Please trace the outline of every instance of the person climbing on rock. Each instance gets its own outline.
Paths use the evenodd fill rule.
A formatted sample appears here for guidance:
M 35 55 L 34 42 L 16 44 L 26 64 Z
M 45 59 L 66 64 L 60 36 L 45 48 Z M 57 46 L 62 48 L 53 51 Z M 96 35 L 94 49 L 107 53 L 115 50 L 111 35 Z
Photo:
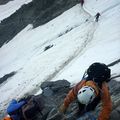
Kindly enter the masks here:
M 95 18 L 96 23 L 97 22 L 98 22 L 100 16 L 101 16 L 99 12 L 95 15 L 96 20 Z
M 8 113 L 7 117 L 6 117 L 2 120 L 8 120 L 6 119 L 13 120 L 24 120 L 22 114 L 22 107 L 27 103 L 25 99 L 21 99 L 18 103 L 18 101 L 14 99 L 13 98 L 7 108 L 7 115 Z
M 79 114 L 80 116 L 87 112 L 95 110 L 96 107 L 101 100 L 102 104 L 102 107 L 101 112 L 100 112 L 98 117 L 97 120 L 109 120 L 110 114 L 112 110 L 112 104 L 111 97 L 109 92 L 109 88 L 108 87 L 107 82 L 110 81 L 111 72 L 109 68 L 105 64 L 101 63 L 93 63 L 93 64 L 89 66 L 89 67 L 85 73 L 82 80 L 76 85 L 71 89 L 65 98 L 63 103 L 60 107 L 59 110 L 61 113 L 65 113 L 68 107 L 74 100 L 78 100 L 79 108 Z
M 44 103 L 43 105 L 43 101 L 41 95 L 38 96 L 30 95 L 29 96 L 21 98 L 21 99 L 17 101 L 18 100 L 12 99 L 11 101 L 7 108 L 7 114 L 9 114 L 2 119 L 5 120 L 31 120 L 31 119 L 33 120 L 38 113 L 40 113 L 39 117 L 40 116 L 41 118 L 42 114 L 41 112 L 43 108 Z
M 47 85 L 46 88 L 43 84 L 42 90 L 43 90 L 41 94 L 37 95 L 28 95 L 24 97 L 20 98 L 20 100 L 14 100 L 16 99 L 11 100 L 11 101 L 8 106 L 7 109 L 7 114 L 4 118 L 3 120 L 48 120 L 47 118 L 49 114 L 53 108 L 56 109 L 56 104 L 52 97 L 53 92 L 52 89 L 50 89 Z M 58 84 L 60 83 L 59 81 Z M 56 87 L 55 90 L 56 92 Z M 50 85 L 51 87 L 51 84 Z M 54 98 L 54 95 L 53 96 Z

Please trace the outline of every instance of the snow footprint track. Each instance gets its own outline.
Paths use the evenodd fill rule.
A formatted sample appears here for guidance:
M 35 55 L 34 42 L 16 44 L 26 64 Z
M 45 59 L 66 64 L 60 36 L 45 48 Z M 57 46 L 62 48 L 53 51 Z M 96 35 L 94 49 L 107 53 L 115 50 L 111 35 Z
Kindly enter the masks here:
M 93 22 L 91 27 L 88 31 L 86 35 L 86 37 L 81 46 L 82 47 L 78 47 L 78 48 L 74 53 L 73 55 L 68 58 L 70 59 L 68 59 L 63 63 L 65 64 L 62 64 L 58 72 L 56 73 L 60 73 L 60 74 L 68 68 L 70 67 L 68 66 L 72 66 L 70 65 L 76 61 L 76 59 L 77 59 L 84 53 L 90 44 L 93 38 L 94 34 L 95 30 L 96 32 L 97 24 Z M 57 74 L 52 78 L 52 79 L 57 76 Z
M 43 81 L 49 81 L 56 77 L 58 74 L 59 73 L 60 73 L 68 67 L 71 62 L 75 62 L 73 61 L 75 60 L 79 57 L 84 53 L 85 49 L 87 49 L 87 47 L 90 43 L 91 42 L 94 35 L 94 33 L 96 29 L 97 24 L 93 22 L 91 25 L 91 27 L 89 28 L 85 37 L 85 39 L 82 44 L 81 47 L 78 47 L 71 56 L 67 57 L 69 58 L 65 60 L 59 67 L 55 69 L 55 71 L 45 77 Z M 38 91 L 39 91 L 41 83 L 33 90 L 29 92 L 33 94 L 34 94 Z M 78 39 L 80 39 L 79 37 Z
M 78 47 L 78 48 L 74 53 L 74 54 L 67 59 L 60 67 L 60 68 L 53 77 L 50 78 L 52 79 L 57 76 L 58 72 L 59 73 L 61 74 L 64 70 L 68 68 L 70 63 L 74 63 L 74 61 L 84 53 L 88 47 L 92 40 L 94 36 L 94 34 L 97 28 L 98 24 L 99 23 L 97 23 L 93 20 L 91 19 L 93 18 L 83 7 L 83 10 L 85 13 L 90 15 L 90 16 L 87 20 L 90 22 L 92 22 L 92 24 L 88 31 L 86 35 L 86 37 L 81 46 L 82 47 Z M 76 28 L 79 26 L 75 27 Z

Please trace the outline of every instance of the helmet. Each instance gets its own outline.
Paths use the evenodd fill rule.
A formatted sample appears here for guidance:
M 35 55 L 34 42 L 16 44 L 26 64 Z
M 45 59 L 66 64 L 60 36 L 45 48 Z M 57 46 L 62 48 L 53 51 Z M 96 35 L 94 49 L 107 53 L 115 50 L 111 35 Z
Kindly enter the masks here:
M 96 95 L 95 96 L 95 91 L 92 87 L 86 86 L 83 87 L 79 90 L 77 95 L 78 101 L 82 104 L 88 105 L 88 104 L 92 102 Z
M 11 117 L 7 116 L 2 119 L 4 120 L 12 120 Z

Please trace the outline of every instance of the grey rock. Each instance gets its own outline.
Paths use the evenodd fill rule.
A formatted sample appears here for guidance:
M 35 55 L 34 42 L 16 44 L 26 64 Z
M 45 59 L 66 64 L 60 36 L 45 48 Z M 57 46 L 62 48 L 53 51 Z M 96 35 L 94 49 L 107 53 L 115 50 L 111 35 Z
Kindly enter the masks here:
M 120 114 L 116 109 L 112 111 L 111 115 L 110 120 L 119 120 L 120 118 Z
M 14 1 L 12 0 L 0 0 L 0 5 L 2 5 L 6 4 L 11 1 Z
M 38 101 L 38 105 L 42 104 L 43 106 L 42 113 L 42 117 L 39 113 L 36 115 L 34 120 L 91 120 L 90 117 L 91 116 L 97 118 L 99 114 L 101 106 L 101 104 L 98 105 L 95 110 L 90 112 L 87 114 L 83 114 L 81 115 L 79 114 L 78 105 L 77 101 L 75 101 L 71 104 L 70 105 L 65 114 L 65 115 L 59 112 L 59 106 L 62 104 L 65 97 L 71 88 L 69 82 L 65 80 L 59 80 L 61 81 L 49 82 L 43 82 L 41 86 L 43 91 L 42 92 L 40 95 L 36 96 L 36 101 Z M 119 120 L 120 116 L 120 96 L 118 92 L 115 91 L 118 91 L 120 88 L 120 82 L 118 82 L 113 80 L 109 83 L 109 87 L 111 91 L 112 98 L 113 104 L 113 109 L 110 118 L 110 120 Z M 115 87 L 116 86 L 118 87 Z
M 43 94 L 45 96 L 49 96 L 49 97 L 53 95 L 53 91 L 49 88 L 51 87 L 46 87 L 45 89 L 44 87 Z

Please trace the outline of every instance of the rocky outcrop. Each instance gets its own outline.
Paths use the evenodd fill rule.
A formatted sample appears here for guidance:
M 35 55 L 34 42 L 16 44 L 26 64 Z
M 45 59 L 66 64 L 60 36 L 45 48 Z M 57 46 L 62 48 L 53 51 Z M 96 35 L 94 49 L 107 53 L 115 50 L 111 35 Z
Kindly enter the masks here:
M 9 40 L 10 40 L 19 32 L 29 24 L 33 24 L 34 27 L 37 27 L 48 22 L 49 21 L 63 13 L 65 11 L 78 3 L 78 0 L 34 0 L 30 3 L 22 6 L 22 7 L 9 17 L 0 22 L 0 47 L 5 43 L 9 42 Z
M 72 103 L 70 105 L 65 114 L 65 115 L 59 112 L 59 106 L 62 104 L 65 97 L 71 88 L 70 83 L 66 80 L 57 80 L 59 81 L 52 82 L 46 81 L 48 82 L 43 82 L 41 85 L 42 93 L 38 95 L 34 96 L 38 98 L 38 102 L 43 103 L 44 105 L 44 107 L 40 113 L 38 112 L 34 118 L 33 120 L 96 120 L 93 118 L 97 118 L 99 113 L 101 104 L 100 104 L 96 107 L 95 111 L 92 111 L 88 113 L 86 113 L 81 116 L 79 114 L 78 109 L 78 105 L 77 101 L 75 101 Z M 120 116 L 120 82 L 114 81 L 116 80 L 112 80 L 109 82 L 109 86 L 112 99 L 113 105 L 113 109 L 111 115 L 110 120 L 119 120 Z M 0 118 L 3 118 L 4 115 L 0 115 Z
M 1 84 L 6 81 L 10 78 L 16 74 L 16 72 L 14 71 L 12 72 L 7 74 L 0 78 L 0 84 Z
M 12 0 L 0 0 L 0 5 L 3 5 L 11 1 L 14 1 Z

